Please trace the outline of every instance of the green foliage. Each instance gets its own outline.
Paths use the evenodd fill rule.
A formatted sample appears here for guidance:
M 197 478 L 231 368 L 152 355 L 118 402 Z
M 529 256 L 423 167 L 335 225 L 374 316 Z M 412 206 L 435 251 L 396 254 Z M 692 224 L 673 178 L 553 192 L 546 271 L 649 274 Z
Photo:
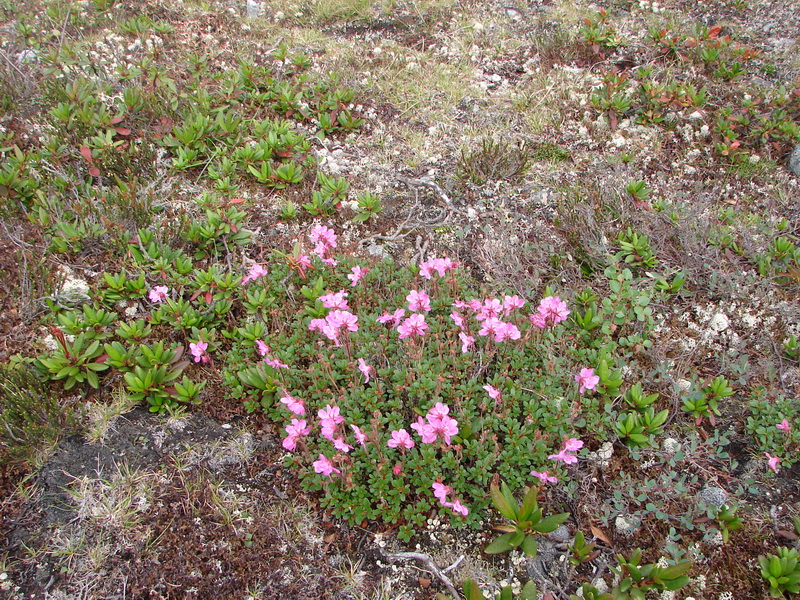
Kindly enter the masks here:
M 38 452 L 44 447 L 54 444 L 60 437 L 71 430 L 75 425 L 71 410 L 61 407 L 56 394 L 26 365 L 19 363 L 0 364 L 0 464 L 13 465 L 34 461 Z
M 533 558 L 536 556 L 538 547 L 535 534 L 552 532 L 569 517 L 568 512 L 544 517 L 537 500 L 539 489 L 535 487 L 529 487 L 521 504 L 517 503 L 509 487 L 503 482 L 500 487 L 493 483 L 490 487 L 490 493 L 493 505 L 513 525 L 504 525 L 494 528 L 505 532 L 483 550 L 488 554 L 498 554 L 520 547 L 524 553 Z
M 79 383 L 86 383 L 94 389 L 99 388 L 99 380 L 98 373 L 109 369 L 102 357 L 102 350 L 99 340 L 89 338 L 85 333 L 80 333 L 70 342 L 61 334 L 55 336 L 58 343 L 58 349 L 40 357 L 33 363 L 35 368 L 44 376 L 54 380 L 65 380 L 64 389 L 69 390 Z
M 716 425 L 716 417 L 721 415 L 718 406 L 719 400 L 733 395 L 734 391 L 728 384 L 727 380 L 721 375 L 715 378 L 710 384 L 702 387 L 698 390 L 696 385 L 693 385 L 688 396 L 683 399 L 683 403 L 682 410 L 688 413 L 695 418 L 695 421 L 699 426 L 704 418 L 708 418 L 712 425 Z
M 377 216 L 382 210 L 380 198 L 377 195 L 367 191 L 357 196 L 356 200 L 358 205 L 358 213 L 351 219 L 355 222 L 363 222 L 368 220 L 374 216 Z
M 457 169 L 458 176 L 479 185 L 496 180 L 517 181 L 525 174 L 530 158 L 529 149 L 523 144 L 516 145 L 506 142 L 497 142 L 490 138 L 482 138 L 480 148 L 473 150 L 462 149 Z
M 586 600 L 645 600 L 647 592 L 651 590 L 667 591 L 675 591 L 687 585 L 691 581 L 685 574 L 692 566 L 691 561 L 684 561 L 668 567 L 661 567 L 655 564 L 640 565 L 642 555 L 642 551 L 637 548 L 628 559 L 621 554 L 616 555 L 618 566 L 610 568 L 620 579 L 619 583 L 614 586 L 610 592 L 601 594 L 595 587 L 584 583 L 582 597 Z M 570 600 L 578 600 L 580 596 L 572 595 Z
M 585 543 L 584 533 L 580 530 L 576 532 L 573 542 L 570 545 L 568 559 L 571 564 L 576 567 L 583 563 L 591 560 L 599 555 L 599 551 L 595 551 L 596 542 Z
M 763 452 L 768 452 L 772 455 L 781 457 L 781 464 L 787 468 L 792 466 L 798 459 L 797 451 L 800 447 L 800 432 L 796 425 L 800 420 L 800 408 L 796 399 L 780 395 L 774 397 L 767 394 L 766 390 L 756 389 L 747 404 L 749 413 L 746 419 L 745 428 L 746 433 L 754 440 L 757 451 L 763 456 Z M 781 430 L 776 427 L 785 419 L 791 425 L 788 431 Z
M 793 594 L 800 594 L 800 568 L 798 568 L 798 550 L 791 548 L 779 547 L 776 554 L 763 555 L 758 557 L 758 563 L 761 568 L 760 573 L 769 585 L 770 596 L 774 598 L 786 598 L 786 592 Z

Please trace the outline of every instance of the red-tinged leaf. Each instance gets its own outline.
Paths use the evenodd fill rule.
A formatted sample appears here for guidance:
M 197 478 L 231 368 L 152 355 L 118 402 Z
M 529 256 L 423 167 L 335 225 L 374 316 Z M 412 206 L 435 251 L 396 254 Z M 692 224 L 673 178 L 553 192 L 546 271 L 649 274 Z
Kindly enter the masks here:
M 235 198 L 228 201 L 228 203 L 229 205 L 234 204 L 238 204 L 245 203 L 246 201 L 246 199 L 242 198 Z
M 164 390 L 165 391 L 169 394 L 171 395 L 175 395 L 178 393 L 177 392 L 176 388 L 172 387 L 165 387 Z
M 96 167 L 91 167 L 89 170 L 89 174 L 93 177 L 99 177 L 101 174 L 100 170 Z
M 791 540 L 796 540 L 798 539 L 798 535 L 793 532 L 785 530 L 778 530 L 777 535 L 786 539 Z
M 610 547 L 614 547 L 611 541 L 605 533 L 599 528 L 595 526 L 590 524 L 590 529 L 595 538 L 603 542 Z
M 115 129 L 116 133 L 120 135 L 127 136 L 131 134 L 131 130 L 129 128 L 123 127 L 117 127 L 113 129 Z
M 293 157 L 291 152 L 283 151 L 277 151 L 279 152 L 275 152 L 275 155 L 280 158 L 289 158 Z
M 99 356 L 93 361 L 96 363 L 103 364 L 108 360 L 109 356 L 108 354 L 103 354 Z
M 213 295 L 211 291 L 210 290 L 206 292 L 204 297 L 206 302 L 206 303 L 210 304 L 212 300 Z
M 231 231 L 235 234 L 239 232 L 237 225 L 233 223 L 231 223 L 230 226 Z
M 109 124 L 114 125 L 119 123 L 123 121 L 124 119 L 124 115 L 119 115 L 119 116 L 112 118 L 109 122 Z
M 85 145 L 81 145 L 79 149 L 80 153 L 90 164 L 93 163 L 93 158 L 91 150 Z
M 610 127 L 612 131 L 616 130 L 618 125 L 618 119 L 616 113 L 610 113 Z
M 190 301 L 194 301 L 202 292 L 203 291 L 198 290 L 190 297 Z
M 709 39 L 716 39 L 720 33 L 722 29 L 723 28 L 719 25 L 715 25 L 709 29 L 708 35 Z

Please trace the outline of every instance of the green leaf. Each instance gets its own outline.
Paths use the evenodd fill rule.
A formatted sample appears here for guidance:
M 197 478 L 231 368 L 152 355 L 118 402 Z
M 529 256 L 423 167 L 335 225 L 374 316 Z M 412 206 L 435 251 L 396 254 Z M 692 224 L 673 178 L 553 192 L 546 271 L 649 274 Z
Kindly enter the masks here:
M 568 513 L 559 513 L 561 514 L 552 515 L 544 518 L 535 525 L 533 527 L 534 530 L 542 533 L 549 533 L 555 530 L 560 525 L 565 522 L 569 515 Z
M 463 589 L 466 600 L 486 600 L 476 582 L 470 579 L 466 579 L 463 584 Z
M 534 535 L 527 535 L 523 541 L 521 548 L 524 553 L 531 558 L 535 558 L 537 554 L 538 550 L 538 545 Z
M 537 586 L 533 580 L 529 580 L 525 585 L 520 593 L 519 600 L 537 600 L 538 596 Z
M 664 569 L 660 572 L 660 578 L 664 580 L 673 579 L 678 577 L 682 575 L 692 567 L 692 561 L 684 561 L 682 562 Z
M 491 543 L 484 551 L 487 554 L 498 554 L 509 551 L 513 548 L 509 542 L 516 533 L 507 533 L 500 536 Z
M 490 494 L 495 507 L 503 516 L 512 521 L 516 521 L 517 519 L 516 507 L 509 503 L 507 498 L 494 483 L 490 487 Z
M 512 533 L 508 543 L 513 547 L 518 547 L 526 538 L 524 530 L 519 529 Z
M 537 499 L 538 491 L 538 487 L 531 487 L 526 494 L 521 507 L 518 512 L 518 519 L 521 521 L 529 520 L 532 514 L 538 507 Z

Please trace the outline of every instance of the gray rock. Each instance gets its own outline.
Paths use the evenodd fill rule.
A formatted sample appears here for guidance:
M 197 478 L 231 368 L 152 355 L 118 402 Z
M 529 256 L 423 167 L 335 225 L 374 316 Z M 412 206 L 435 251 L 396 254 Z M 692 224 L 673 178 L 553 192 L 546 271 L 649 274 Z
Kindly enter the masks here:
M 570 532 L 568 527 L 562 524 L 557 527 L 554 531 L 549 534 L 552 539 L 559 542 L 569 542 L 571 538 Z
M 262 15 L 262 3 L 255 0 L 246 0 L 246 13 L 248 18 L 256 18 Z
M 724 506 L 727 502 L 728 495 L 726 491 L 720 488 L 713 486 L 707 486 L 697 494 L 697 499 L 704 502 L 705 504 L 720 507 Z
M 794 149 L 789 157 L 789 161 L 788 165 L 791 172 L 796 176 L 800 177 L 800 143 Z
M 390 256 L 389 252 L 387 251 L 385 247 L 379 244 L 370 244 L 366 249 L 369 254 L 376 257 L 380 259 L 386 258 Z

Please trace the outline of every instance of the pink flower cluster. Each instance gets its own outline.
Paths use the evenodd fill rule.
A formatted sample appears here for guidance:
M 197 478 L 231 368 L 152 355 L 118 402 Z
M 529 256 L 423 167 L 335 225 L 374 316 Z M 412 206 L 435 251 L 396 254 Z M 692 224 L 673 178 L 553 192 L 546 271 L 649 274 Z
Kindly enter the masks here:
M 567 306 L 567 303 L 556 296 L 549 296 L 542 299 L 537 309 L 537 312 L 530 315 L 531 322 L 538 328 L 543 329 L 549 326 L 553 326 L 560 322 L 564 321 L 568 318 L 570 311 Z
M 318 331 L 324 335 L 337 346 L 341 345 L 339 339 L 340 334 L 343 329 L 353 332 L 358 331 L 358 317 L 350 312 L 345 310 L 333 310 L 323 319 L 312 319 L 307 326 L 310 331 Z
M 340 474 L 341 472 L 338 468 L 334 467 L 332 460 L 326 457 L 323 453 L 318 454 L 320 458 L 312 463 L 315 472 L 330 477 L 335 473 Z
M 460 500 L 456 497 L 451 503 L 446 498 L 452 493 L 453 489 L 439 482 L 434 482 L 432 485 L 434 496 L 439 500 L 441 505 L 448 508 L 451 508 L 454 513 L 466 517 L 469 512 L 468 508 L 462 504 Z
M 601 378 L 595 374 L 593 368 L 583 368 L 578 375 L 575 375 L 575 380 L 579 385 L 579 393 L 583 393 L 587 390 L 594 391 L 599 383 Z
M 328 405 L 325 408 L 318 411 L 318 416 L 320 420 L 321 434 L 323 437 L 333 442 L 336 449 L 344 453 L 348 453 L 353 447 L 345 442 L 343 436 L 339 431 L 339 427 L 344 421 L 344 417 L 340 414 L 340 410 L 338 406 Z
M 371 374 L 374 373 L 374 367 L 370 366 L 366 362 L 363 358 L 358 358 L 358 368 L 359 370 L 365 378 L 365 384 L 369 382 L 371 378 Z
M 255 342 L 258 353 L 263 357 L 265 363 L 274 368 L 282 368 L 286 369 L 290 367 L 272 355 L 272 349 L 266 343 L 261 340 L 256 340 Z
M 350 309 L 347 303 L 348 292 L 341 290 L 339 292 L 326 294 L 319 297 L 319 299 L 323 304 L 324 307 L 330 309 L 345 310 L 345 311 Z
M 204 341 L 199 341 L 195 343 L 193 342 L 189 344 L 190 352 L 193 357 L 194 362 L 197 363 L 201 362 L 206 363 L 210 361 L 210 357 L 205 353 L 208 347 L 208 343 Z
M 583 442 L 575 438 L 570 438 L 565 443 L 561 451 L 557 454 L 548 456 L 548 459 L 562 461 L 566 464 L 574 464 L 578 462 L 577 456 L 574 454 L 584 446 Z
M 306 420 L 293 418 L 290 425 L 285 426 L 285 430 L 288 435 L 282 440 L 282 447 L 289 451 L 293 451 L 296 449 L 297 441 L 301 438 L 309 435 L 311 431 L 307 424 Z
M 457 268 L 459 265 L 448 258 L 434 258 L 419 264 L 420 274 L 426 279 L 430 280 L 434 271 L 441 277 L 443 277 L 447 271 Z
M 391 448 L 399 448 L 403 450 L 413 448 L 415 444 L 409 433 L 404 429 L 391 431 L 391 439 L 387 442 L 387 446 Z
M 521 339 L 521 333 L 517 326 L 511 323 L 500 320 L 501 315 L 508 316 L 514 309 L 523 307 L 525 302 L 520 296 L 514 296 L 506 296 L 503 302 L 496 298 L 488 298 L 483 301 L 476 299 L 470 300 L 469 302 L 459 301 L 454 302 L 454 308 L 467 308 L 474 311 L 476 320 L 482 323 L 478 335 L 491 337 L 497 343 L 509 340 L 517 340 Z M 463 331 L 458 335 L 462 343 L 462 353 L 466 353 L 475 340 L 464 332 L 465 328 L 465 323 L 461 314 L 455 309 L 451 312 L 450 317 L 458 328 Z
M 399 333 L 399 339 L 404 339 L 417 335 L 424 336 L 428 328 L 424 315 L 419 313 L 414 313 L 404 320 L 401 325 L 398 326 L 397 330 Z
M 778 466 L 781 460 L 781 458 L 777 456 L 772 456 L 769 452 L 764 452 L 764 453 L 768 460 L 768 465 L 771 470 L 773 470 L 776 474 L 780 471 Z
M 535 470 L 531 470 L 531 475 L 539 479 L 543 484 L 550 483 L 555 483 L 559 480 L 555 477 L 549 475 L 548 471 L 539 472 Z
M 285 405 L 290 412 L 300 416 L 304 416 L 306 412 L 304 401 L 301 399 L 291 396 L 288 392 L 284 391 L 284 395 L 280 398 L 280 402 Z
M 369 269 L 365 269 L 359 266 L 352 267 L 351 273 L 346 276 L 351 282 L 351 286 L 355 287 L 358 283 L 369 271 Z
M 148 294 L 148 298 L 155 303 L 161 303 L 167 300 L 168 288 L 162 285 L 163 286 L 156 286 L 151 289 Z
M 337 261 L 331 257 L 326 256 L 328 252 L 337 246 L 337 236 L 333 230 L 323 225 L 312 228 L 310 235 L 310 241 L 315 245 L 313 250 L 323 261 L 332 266 L 336 265 Z
M 433 443 L 440 439 L 448 446 L 451 444 L 451 437 L 457 435 L 459 430 L 457 421 L 449 416 L 449 407 L 439 402 L 428 411 L 425 420 L 418 416 L 417 422 L 410 426 L 422 439 L 422 443 Z
M 268 271 L 263 268 L 260 264 L 256 263 L 250 267 L 247 275 L 243 277 L 241 285 L 246 285 L 248 282 L 253 281 L 268 274 Z
M 427 293 L 424 291 L 411 290 L 405 299 L 408 302 L 409 310 L 413 312 L 420 312 L 418 311 L 430 312 L 431 308 L 430 299 Z

